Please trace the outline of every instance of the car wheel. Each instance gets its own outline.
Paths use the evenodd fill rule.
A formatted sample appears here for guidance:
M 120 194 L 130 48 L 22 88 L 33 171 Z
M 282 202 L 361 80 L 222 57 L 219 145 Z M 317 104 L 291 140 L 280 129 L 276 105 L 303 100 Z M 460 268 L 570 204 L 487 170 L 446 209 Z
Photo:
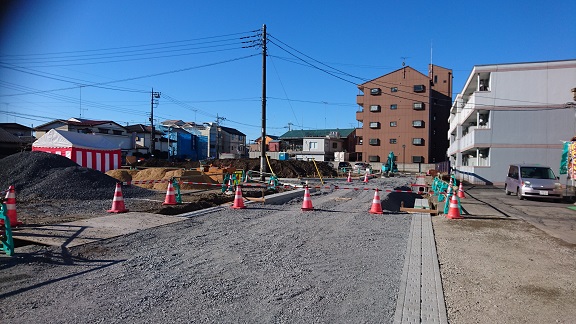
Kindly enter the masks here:
M 505 186 L 504 190 L 505 188 L 505 193 L 506 195 L 510 195 L 511 193 L 512 192 L 508 191 L 506 184 Z
M 521 193 L 520 188 L 517 188 L 517 196 L 519 200 L 523 200 L 524 198 Z

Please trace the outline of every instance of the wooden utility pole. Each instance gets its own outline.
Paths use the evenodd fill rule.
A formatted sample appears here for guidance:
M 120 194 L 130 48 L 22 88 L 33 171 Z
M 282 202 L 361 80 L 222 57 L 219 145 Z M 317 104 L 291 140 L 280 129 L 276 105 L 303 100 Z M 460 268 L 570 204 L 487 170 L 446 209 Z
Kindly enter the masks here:
M 260 167 L 261 175 L 260 180 L 265 182 L 265 177 L 264 172 L 266 172 L 266 165 L 265 161 L 266 149 L 266 144 L 265 140 L 266 136 L 266 61 L 267 49 L 266 30 L 266 26 L 264 23 L 262 31 L 262 119 L 261 142 L 261 148 Z

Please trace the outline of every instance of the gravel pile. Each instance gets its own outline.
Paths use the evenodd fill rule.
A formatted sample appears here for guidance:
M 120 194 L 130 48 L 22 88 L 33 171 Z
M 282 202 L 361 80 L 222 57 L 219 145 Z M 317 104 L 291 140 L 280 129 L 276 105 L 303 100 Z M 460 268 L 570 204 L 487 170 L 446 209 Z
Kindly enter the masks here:
M 14 154 L 0 160 L 0 188 L 7 189 L 10 185 L 14 185 L 20 201 L 40 199 L 75 199 L 79 200 L 94 199 L 109 199 L 113 196 L 117 180 L 99 171 L 78 166 L 74 161 L 62 156 L 41 152 L 23 152 Z M 152 191 L 137 187 L 122 188 L 124 195 L 132 197 L 144 197 L 152 195 Z

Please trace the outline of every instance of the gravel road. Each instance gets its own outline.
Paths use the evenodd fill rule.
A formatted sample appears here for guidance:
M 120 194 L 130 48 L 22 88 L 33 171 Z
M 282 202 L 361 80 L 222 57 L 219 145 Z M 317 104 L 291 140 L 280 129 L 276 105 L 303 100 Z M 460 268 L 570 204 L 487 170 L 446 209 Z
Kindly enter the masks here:
M 319 192 L 311 194 L 315 211 L 303 212 L 301 198 L 280 206 L 251 204 L 244 210 L 225 209 L 215 213 L 194 217 L 182 222 L 71 249 L 42 248 L 35 246 L 23 247 L 15 258 L 0 258 L 0 298 L 2 305 L 0 316 L 6 323 L 142 323 L 146 322 L 169 323 L 392 323 L 410 224 L 410 215 L 396 213 L 400 200 L 410 200 L 410 194 L 381 194 L 384 215 L 368 214 L 374 195 L 373 191 L 337 190 L 331 193 Z M 408 186 L 412 178 L 373 179 L 368 186 L 395 188 Z M 356 180 L 356 187 L 365 185 Z

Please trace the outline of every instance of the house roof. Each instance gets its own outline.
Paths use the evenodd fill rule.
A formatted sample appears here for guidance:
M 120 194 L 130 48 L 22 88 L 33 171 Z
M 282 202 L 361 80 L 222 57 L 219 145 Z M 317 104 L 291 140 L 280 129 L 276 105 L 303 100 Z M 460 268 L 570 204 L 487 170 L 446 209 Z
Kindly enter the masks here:
M 113 121 L 107 120 L 92 120 L 76 118 L 71 118 L 67 120 L 61 119 L 57 119 L 44 124 L 38 126 L 33 129 L 38 130 L 42 130 L 48 128 L 49 125 L 56 123 L 61 123 L 66 125 L 70 125 L 82 127 L 82 126 L 89 127 L 94 127 L 105 124 L 111 123 L 123 128 L 125 127 Z
M 266 137 L 270 138 L 272 140 L 278 140 L 279 138 L 279 136 L 273 135 L 271 135 L 267 134 Z M 260 141 L 261 137 L 262 136 L 258 137 L 255 141 L 257 141 L 255 142 Z
M 129 125 L 124 127 L 128 133 L 150 133 L 152 127 L 141 124 L 135 124 L 133 125 Z M 157 129 L 159 128 L 155 128 L 155 134 L 165 134 Z
M 103 136 L 92 134 L 86 134 L 52 129 L 51 130 L 34 142 L 32 146 L 35 147 L 51 147 L 66 148 L 71 147 L 93 149 L 114 150 L 119 148 L 109 141 Z
M 237 135 L 246 136 L 245 134 L 233 128 L 223 127 L 225 126 L 220 126 L 221 129 L 226 132 L 230 134 Z
M 32 130 L 32 128 L 24 125 L 22 125 L 18 123 L 0 123 L 0 128 L 6 128 L 19 129 Z
M 342 138 L 348 137 L 356 129 L 352 128 L 353 129 L 332 129 L 310 130 L 295 130 L 289 131 L 279 137 L 279 139 L 297 139 L 309 137 L 325 137 L 329 135 L 334 132 L 338 132 Z
M 10 133 L 2 128 L 0 128 L 0 142 L 5 143 L 25 143 L 20 138 Z

